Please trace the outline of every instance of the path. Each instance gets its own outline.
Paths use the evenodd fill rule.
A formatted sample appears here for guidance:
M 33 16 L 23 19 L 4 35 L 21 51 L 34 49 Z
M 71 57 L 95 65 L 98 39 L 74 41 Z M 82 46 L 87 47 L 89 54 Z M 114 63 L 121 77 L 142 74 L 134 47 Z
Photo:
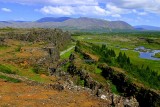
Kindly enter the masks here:
M 75 46 L 71 46 L 71 47 L 65 50 L 60 53 L 60 56 L 73 49 Z

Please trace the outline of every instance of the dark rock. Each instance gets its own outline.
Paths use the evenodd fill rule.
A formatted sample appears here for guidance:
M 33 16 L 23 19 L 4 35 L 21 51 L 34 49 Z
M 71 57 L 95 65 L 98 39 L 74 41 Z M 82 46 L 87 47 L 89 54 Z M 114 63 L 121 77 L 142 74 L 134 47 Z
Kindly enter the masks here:
M 117 72 L 115 71 L 111 68 L 107 66 L 101 68 L 102 70 L 102 74 L 105 78 L 109 78 L 113 83 L 114 84 L 115 84 L 119 92 L 124 93 L 124 96 L 128 97 L 135 96 L 135 97 L 139 103 L 140 106 L 143 107 L 156 107 L 160 106 L 160 94 L 157 92 L 153 90 L 150 90 L 144 87 L 141 87 L 127 80 L 129 79 L 122 73 Z M 128 104 L 127 106 L 129 106 Z

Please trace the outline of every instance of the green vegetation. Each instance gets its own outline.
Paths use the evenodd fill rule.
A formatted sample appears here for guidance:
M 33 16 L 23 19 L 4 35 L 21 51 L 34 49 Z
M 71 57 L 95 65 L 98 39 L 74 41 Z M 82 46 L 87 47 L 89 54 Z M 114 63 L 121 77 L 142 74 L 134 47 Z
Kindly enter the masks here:
M 0 64 L 0 72 L 6 73 L 9 74 L 15 74 L 15 72 L 13 71 L 8 67 L 4 65 Z
M 41 69 L 43 68 L 38 65 L 34 65 L 32 69 L 31 67 L 31 71 L 37 74 L 43 74 L 48 75 L 48 74 L 45 70 Z
M 6 45 L 0 45 L 0 50 L 4 50 L 8 48 L 8 46 Z
M 159 58 L 160 58 L 160 53 L 156 53 L 154 56 L 154 57 Z
M 9 77 L 1 75 L 0 74 L 0 79 L 3 79 L 10 82 L 17 83 L 22 82 L 20 80 Z
M 84 41 L 95 44 L 100 46 L 103 44 L 105 44 L 109 50 L 110 49 L 111 49 L 115 51 L 117 57 L 119 54 L 119 52 L 125 53 L 130 59 L 130 61 L 131 63 L 140 67 L 141 67 L 143 64 L 145 68 L 146 67 L 148 66 L 153 70 L 159 73 L 160 75 L 160 61 L 156 60 L 153 60 L 143 59 L 139 57 L 139 52 L 134 51 L 134 49 L 140 46 L 144 46 L 147 49 L 155 50 L 153 49 L 159 50 L 160 44 L 160 33 L 158 32 L 128 32 L 123 33 L 111 33 L 95 34 L 83 33 L 73 34 L 72 38 L 73 37 L 76 40 Z M 123 49 L 129 49 L 127 50 L 120 50 Z M 151 41 L 152 39 L 152 42 L 150 42 Z M 149 38 L 149 41 L 148 40 Z
M 116 86 L 117 85 L 115 85 L 109 80 L 107 80 L 107 82 L 110 86 L 112 92 L 116 94 L 120 94 L 117 89 Z
M 77 81 L 76 84 L 84 87 L 84 80 L 81 80 L 80 77 L 77 77 Z
M 96 68 L 95 73 L 97 74 L 101 74 L 102 70 L 98 68 Z

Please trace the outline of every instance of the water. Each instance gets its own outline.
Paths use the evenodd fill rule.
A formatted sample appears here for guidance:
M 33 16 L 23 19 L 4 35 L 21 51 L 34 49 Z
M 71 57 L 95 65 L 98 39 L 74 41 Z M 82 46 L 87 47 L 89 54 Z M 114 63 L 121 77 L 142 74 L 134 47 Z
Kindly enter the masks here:
M 155 54 L 160 52 L 160 50 L 155 50 L 147 49 L 142 46 L 141 47 L 135 48 L 135 51 L 139 52 L 140 54 L 139 58 L 140 57 L 141 58 L 153 60 L 160 60 L 160 58 L 155 58 L 154 56 Z

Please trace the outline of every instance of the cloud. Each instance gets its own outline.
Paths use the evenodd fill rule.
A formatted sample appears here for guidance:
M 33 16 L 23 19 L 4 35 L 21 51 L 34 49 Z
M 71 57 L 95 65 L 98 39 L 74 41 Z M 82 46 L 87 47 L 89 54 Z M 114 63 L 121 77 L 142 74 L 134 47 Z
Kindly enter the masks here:
M 2 11 L 7 12 L 11 12 L 13 11 L 7 8 L 1 8 Z
M 92 15 L 99 16 L 105 16 L 110 14 L 104 9 L 98 6 L 91 6 L 81 5 L 79 6 L 54 6 L 56 7 L 52 6 L 44 6 L 43 8 L 39 9 L 39 11 L 45 14 L 60 15 L 74 15 L 89 16 L 94 16 Z
M 27 4 L 36 4 L 51 5 L 64 5 L 62 6 L 67 5 L 98 5 L 98 4 L 97 0 L 0 0 L 0 2 L 8 2 L 12 3 Z
M 108 11 L 112 14 L 125 14 L 130 13 L 130 10 L 129 9 L 125 9 L 117 7 L 118 6 L 111 4 L 113 3 L 108 3 L 106 6 L 107 11 Z
M 112 3 L 108 3 L 105 8 L 100 7 L 99 5 L 91 6 L 85 5 L 69 6 L 44 6 L 44 7 L 40 9 L 37 9 L 35 10 L 41 12 L 45 14 L 58 15 L 66 15 L 70 16 L 72 15 L 89 16 L 104 16 L 102 17 L 110 16 L 115 18 L 119 18 L 122 16 L 120 15 L 132 13 L 139 15 L 147 15 L 147 13 L 143 11 L 138 11 L 135 9 L 126 9 L 119 7 Z
M 121 15 L 117 14 L 114 14 L 110 16 L 117 18 L 121 18 Z
M 44 7 L 40 9 L 40 12 L 47 14 L 51 14 L 56 15 L 54 14 L 59 15 L 70 15 L 74 14 L 74 11 L 72 7 L 68 6 L 62 6 L 56 7 L 48 6 L 44 6 Z
M 0 2 L 15 3 L 31 5 L 38 5 L 37 7 L 41 6 L 41 8 L 35 9 L 35 10 L 45 14 L 58 15 L 64 15 L 69 16 L 73 15 L 78 16 L 86 16 L 97 17 L 99 16 L 105 18 L 108 16 L 115 18 L 120 18 L 127 14 L 135 14 L 133 15 L 142 16 L 150 14 L 148 13 L 160 14 L 160 0 L 0 0 Z
M 106 4 L 111 3 L 117 7 L 123 9 L 127 9 L 131 10 L 133 9 L 140 10 L 144 10 L 142 11 L 153 13 L 160 14 L 160 0 L 111 0 L 113 1 L 109 0 L 100 0 L 101 2 L 106 3 Z
M 132 10 L 133 12 L 134 13 L 141 16 L 147 15 L 147 12 L 142 11 L 144 12 L 142 12 L 138 11 L 134 9 Z

